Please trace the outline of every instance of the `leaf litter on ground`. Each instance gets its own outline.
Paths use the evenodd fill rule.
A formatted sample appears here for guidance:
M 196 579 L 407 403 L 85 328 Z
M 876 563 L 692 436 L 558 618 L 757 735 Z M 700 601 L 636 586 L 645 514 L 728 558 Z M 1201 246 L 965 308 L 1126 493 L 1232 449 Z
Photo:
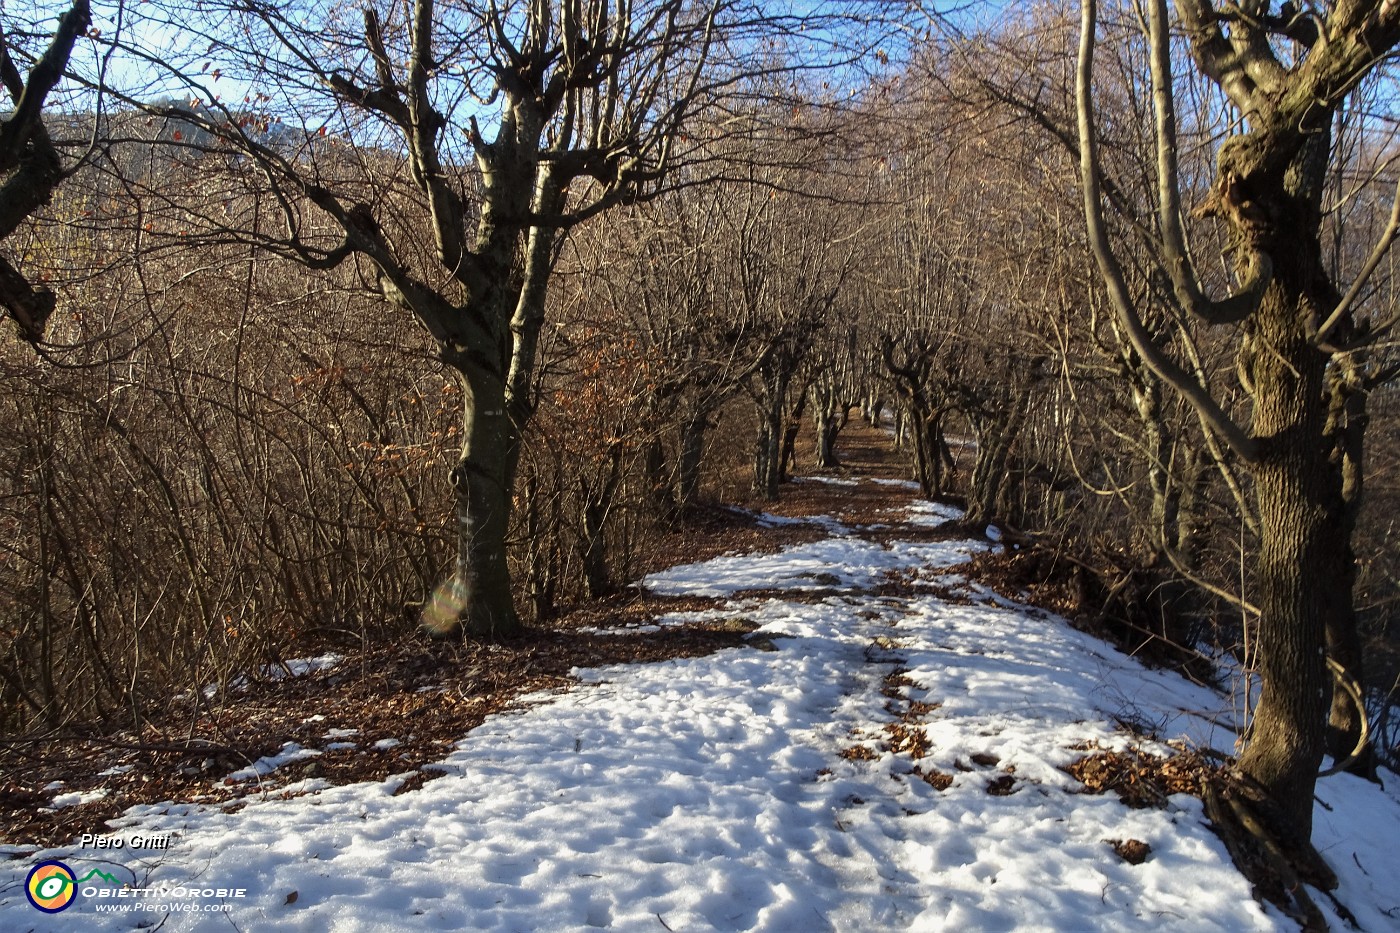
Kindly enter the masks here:
M 1291 921 L 1255 900 L 1191 794 L 1203 749 L 1230 749 L 1235 738 L 1231 699 L 1167 671 L 1151 670 L 1048 613 L 1021 606 L 953 570 L 993 544 L 928 534 L 928 526 L 953 518 L 945 506 L 914 504 L 915 534 L 866 537 L 851 514 L 773 552 L 718 556 L 652 573 L 641 582 L 646 597 L 671 606 L 640 621 L 595 613 L 531 650 L 515 691 L 480 692 L 450 680 L 457 662 L 386 657 L 385 683 L 397 676 L 395 702 L 359 716 L 342 716 L 334 683 L 302 715 L 316 736 L 353 728 L 360 746 L 343 754 L 375 763 L 353 783 L 327 781 L 329 751 L 277 792 L 211 799 L 152 799 L 110 815 L 108 833 L 172 833 L 171 849 L 157 853 L 20 847 L 0 867 L 0 916 L 33 921 L 21 888 L 35 859 L 60 858 L 140 882 L 247 888 L 226 918 L 169 913 L 166 928 L 263 930 L 616 929 L 1068 930 L 1152 927 L 1173 930 L 1289 930 Z M 1340 774 L 1319 783 L 1315 841 L 1342 878 L 1337 895 L 1365 930 L 1392 929 L 1400 912 L 1395 792 Z M 44 920 L 54 931 L 149 927 L 149 913 L 95 915 L 90 902 Z M 483 652 L 472 660 L 475 684 L 507 676 Z M 1125 730 L 1123 722 L 1153 722 L 1152 737 Z M 887 497 L 899 487 L 861 483 Z

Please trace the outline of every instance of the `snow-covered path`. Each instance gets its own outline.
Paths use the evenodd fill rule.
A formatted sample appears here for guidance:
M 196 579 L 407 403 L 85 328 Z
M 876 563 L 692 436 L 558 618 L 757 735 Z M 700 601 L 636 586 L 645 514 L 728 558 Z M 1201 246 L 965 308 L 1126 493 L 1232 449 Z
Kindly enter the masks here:
M 585 684 L 563 695 L 539 696 L 525 711 L 491 718 L 441 764 L 447 776 L 395 797 L 401 779 L 332 788 L 292 800 L 261 800 L 236 811 L 170 805 L 133 809 L 113 833 L 177 833 L 166 853 L 54 850 L 0 865 L 0 929 L 125 930 L 165 921 L 165 930 L 713 930 L 875 930 L 1288 929 L 1258 906 L 1190 797 L 1176 796 L 1165 809 L 1128 810 L 1114 796 L 1085 796 L 1060 768 L 1082 755 L 1086 742 L 1124 749 L 1135 741 L 1112 724 L 1114 716 L 1155 723 L 1161 733 L 1229 748 L 1227 699 L 1168 674 L 1151 672 L 1053 617 L 1013 605 L 942 571 L 987 544 L 970 542 L 874 543 L 830 522 L 832 537 L 771 555 L 724 558 L 655 575 L 646 582 L 656 592 L 727 597 L 711 614 L 759 622 L 754 647 L 667 663 L 580 671 Z M 1360 781 L 1327 784 L 1332 809 L 1318 812 L 1320 843 L 1369 823 L 1376 838 L 1327 853 L 1344 877 L 1342 895 L 1368 930 L 1393 928 L 1383 909 L 1400 904 L 1384 847 L 1400 828 L 1400 803 Z M 43 858 L 61 858 L 81 876 L 95 866 L 132 885 L 247 889 L 227 914 L 138 912 L 96 915 L 96 904 L 169 904 L 89 895 L 61 914 L 44 916 L 26 904 L 22 886 L 29 866 Z M 942 791 L 913 773 L 909 749 L 889 751 L 892 723 L 922 742 L 918 767 L 952 777 Z M 1115 855 L 1107 839 L 1140 839 L 1152 848 L 1146 863 L 1132 866 Z M 874 588 L 893 574 L 931 584 L 915 595 L 879 595 Z M 922 503 L 912 520 L 930 526 L 948 516 L 938 507 Z M 675 614 L 661 624 L 683 624 L 696 614 Z M 762 587 L 763 599 L 732 596 Z

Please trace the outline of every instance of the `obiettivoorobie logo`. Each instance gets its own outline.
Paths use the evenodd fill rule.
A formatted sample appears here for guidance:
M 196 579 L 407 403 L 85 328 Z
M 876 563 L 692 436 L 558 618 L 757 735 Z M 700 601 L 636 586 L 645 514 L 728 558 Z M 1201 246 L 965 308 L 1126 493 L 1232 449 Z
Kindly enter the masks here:
M 58 913 L 71 905 L 76 895 L 76 879 L 71 869 L 65 863 L 55 860 L 46 860 L 35 865 L 28 874 L 25 889 L 27 898 L 32 906 L 41 911 L 48 913 Z
M 76 897 L 78 886 L 96 877 L 110 884 L 119 884 L 117 879 L 95 868 L 82 878 L 77 879 L 72 869 L 63 862 L 56 860 L 44 860 L 33 867 L 26 878 L 26 897 L 34 908 L 47 913 L 59 913 L 71 905 Z

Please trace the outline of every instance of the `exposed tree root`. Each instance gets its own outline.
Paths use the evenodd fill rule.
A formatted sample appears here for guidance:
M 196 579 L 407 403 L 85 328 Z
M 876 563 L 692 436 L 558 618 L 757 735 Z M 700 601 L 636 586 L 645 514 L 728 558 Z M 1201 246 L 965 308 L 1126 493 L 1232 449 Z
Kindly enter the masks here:
M 1309 886 L 1326 894 L 1338 916 L 1354 926 L 1354 918 L 1348 909 L 1330 893 L 1339 884 L 1336 874 L 1308 841 L 1285 837 L 1275 830 L 1280 821 L 1270 818 L 1268 801 L 1248 778 L 1233 771 L 1220 770 L 1216 780 L 1205 783 L 1203 797 L 1207 816 L 1239 869 L 1253 885 L 1255 896 L 1274 905 L 1309 931 L 1328 930 L 1327 920 L 1308 892 Z
M 1226 757 L 1206 750 L 1185 751 L 1165 757 L 1136 750 L 1119 751 L 1101 750 L 1091 745 L 1082 748 L 1090 753 L 1064 769 L 1091 793 L 1115 792 L 1129 807 L 1164 807 L 1172 794 L 1187 793 L 1202 799 L 1213 830 L 1220 837 L 1237 868 L 1250 881 L 1255 898 L 1272 904 L 1309 931 L 1328 930 L 1327 918 L 1312 899 L 1320 892 L 1327 897 L 1336 916 L 1355 927 L 1354 915 L 1331 893 L 1338 885 L 1337 875 L 1310 843 L 1280 831 L 1285 824 L 1258 783 L 1233 768 Z

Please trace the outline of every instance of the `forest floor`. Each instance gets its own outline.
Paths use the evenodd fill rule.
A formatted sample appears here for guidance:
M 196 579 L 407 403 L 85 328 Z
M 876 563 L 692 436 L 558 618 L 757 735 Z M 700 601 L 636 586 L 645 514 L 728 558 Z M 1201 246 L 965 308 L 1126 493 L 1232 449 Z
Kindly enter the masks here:
M 1004 548 L 957 525 L 957 509 L 919 500 L 892 467 L 879 434 L 853 427 L 844 438 L 843 469 L 794 483 L 764 512 L 719 506 L 697 515 L 656 553 L 653 570 L 619 597 L 581 606 L 515 643 L 449 645 L 430 642 L 302 659 L 137 734 L 1 748 L 0 929 L 233 930 L 908 929 L 1288 929 L 1295 925 L 1252 895 L 1192 796 L 1208 766 L 1198 749 L 1233 750 L 1234 699 L 1165 670 L 1151 670 L 1030 601 Z M 1400 927 L 1397 785 L 1389 774 L 1385 790 L 1343 774 L 1319 782 L 1315 842 L 1342 880 L 1336 896 L 1364 930 Z M 98 869 L 106 881 L 62 914 L 43 915 L 25 903 L 25 876 L 39 859 L 60 859 L 81 878 Z M 169 849 L 99 849 L 77 843 L 81 832 L 128 841 L 169 833 Z M 178 891 L 189 885 L 219 892 L 228 913 L 180 912 Z M 97 917 L 120 887 L 161 889 L 130 911 Z M 1334 902 L 1314 895 L 1337 927 Z
M 562 607 L 558 617 L 511 640 L 455 643 L 433 640 L 416 632 L 402 643 L 349 651 L 342 646 L 313 646 L 313 656 L 271 664 L 223 692 L 173 698 L 167 709 L 147 711 L 142 729 L 102 733 L 80 731 L 0 742 L 0 845 L 57 845 L 138 805 L 168 800 L 229 806 L 246 797 L 266 795 L 292 779 L 315 778 L 334 784 L 376 780 L 429 765 L 490 715 L 512 709 L 518 697 L 549 690 L 567 690 L 577 682 L 576 669 L 695 656 L 742 645 L 755 626 L 734 618 L 655 630 L 635 638 L 638 628 L 667 613 L 708 608 L 718 600 L 665 594 L 631 585 L 612 597 Z M 711 504 L 694 508 L 648 555 L 644 573 L 656 572 L 681 563 L 722 556 L 769 553 L 827 537 L 822 524 L 780 519 L 824 515 L 857 525 L 875 525 L 877 516 L 913 502 L 912 486 L 894 478 L 900 470 L 885 435 L 854 423 L 843 438 L 841 476 L 862 476 L 871 482 L 806 480 L 783 486 L 781 502 L 765 505 L 773 521 L 745 508 Z M 380 750 L 365 738 L 397 736 L 397 745 Z M 360 742 L 323 742 L 325 735 L 361 736 Z M 413 720 L 412 733 L 401 734 L 405 717 Z

